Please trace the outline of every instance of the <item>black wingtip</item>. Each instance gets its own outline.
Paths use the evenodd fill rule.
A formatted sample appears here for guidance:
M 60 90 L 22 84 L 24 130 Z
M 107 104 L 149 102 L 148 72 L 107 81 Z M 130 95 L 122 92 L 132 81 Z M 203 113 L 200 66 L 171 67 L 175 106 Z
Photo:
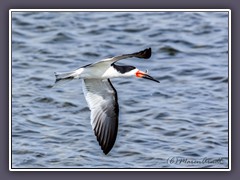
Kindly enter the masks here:
M 110 151 L 111 150 L 107 151 L 103 150 L 103 152 L 106 156 Z
M 146 60 L 147 59 L 151 57 L 151 48 L 148 48 L 144 50 Z
M 106 139 L 108 140 L 104 142 L 104 140 L 102 138 L 101 134 L 98 134 L 98 128 L 96 129 L 94 129 L 94 133 L 97 138 L 97 140 L 101 149 L 106 156 L 109 152 L 110 152 L 113 147 L 115 143 L 117 132 L 117 130 L 115 130 L 116 134 L 115 133 L 112 139 Z
M 136 52 L 136 57 L 141 58 L 147 59 L 151 57 L 151 48 L 148 48 L 144 50 L 137 53 Z
M 115 139 L 114 142 L 112 142 L 106 145 L 100 143 L 100 142 L 99 140 L 99 145 L 100 145 L 102 150 L 105 155 L 107 155 L 111 150 L 112 149 L 115 142 Z
M 110 152 L 113 147 L 114 144 L 113 144 L 110 146 L 105 146 L 102 144 L 101 144 L 99 140 L 101 139 L 96 139 L 99 141 L 99 145 L 100 145 L 102 150 L 105 155 L 106 155 Z

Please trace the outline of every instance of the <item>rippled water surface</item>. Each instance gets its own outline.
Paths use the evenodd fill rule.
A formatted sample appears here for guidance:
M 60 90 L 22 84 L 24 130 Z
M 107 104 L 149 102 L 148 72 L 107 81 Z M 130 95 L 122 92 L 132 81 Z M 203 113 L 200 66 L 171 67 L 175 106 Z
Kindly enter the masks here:
M 12 12 L 12 168 L 200 168 L 228 168 L 228 12 L 223 12 Z M 55 80 L 54 72 L 69 71 L 90 63 L 109 57 L 126 53 L 136 52 L 148 47 L 152 47 L 152 56 L 149 60 L 133 59 L 122 61 L 117 64 L 133 65 L 142 70 L 148 69 L 150 74 L 161 82 L 160 84 L 142 79 L 111 79 L 118 92 L 120 111 L 118 137 L 112 150 L 107 156 L 103 154 L 92 131 L 90 123 L 90 113 L 83 95 L 81 81 L 73 81 L 61 86 L 52 88 Z M 212 158 L 209 162 L 205 158 Z

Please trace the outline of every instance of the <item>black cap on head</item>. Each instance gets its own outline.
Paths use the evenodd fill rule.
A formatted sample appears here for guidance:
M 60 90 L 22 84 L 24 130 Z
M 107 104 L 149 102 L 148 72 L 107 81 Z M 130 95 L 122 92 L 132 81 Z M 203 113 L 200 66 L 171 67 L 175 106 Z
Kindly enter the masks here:
M 132 66 L 120 66 L 113 64 L 111 65 L 119 72 L 123 74 L 130 71 L 134 69 L 136 69 L 136 67 Z

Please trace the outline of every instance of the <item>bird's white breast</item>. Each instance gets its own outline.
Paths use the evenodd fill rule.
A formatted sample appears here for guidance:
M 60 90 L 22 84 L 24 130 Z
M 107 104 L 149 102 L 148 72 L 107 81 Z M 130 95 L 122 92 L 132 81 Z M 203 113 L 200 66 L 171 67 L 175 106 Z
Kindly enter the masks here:
M 116 69 L 111 66 L 102 74 L 102 78 L 112 78 L 121 76 L 121 72 L 120 74 Z

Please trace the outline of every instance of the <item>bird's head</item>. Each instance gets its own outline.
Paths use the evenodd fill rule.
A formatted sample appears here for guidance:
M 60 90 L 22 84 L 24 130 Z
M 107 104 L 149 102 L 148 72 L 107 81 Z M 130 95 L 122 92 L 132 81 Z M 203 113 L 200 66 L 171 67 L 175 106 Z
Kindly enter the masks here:
M 147 79 L 160 83 L 160 82 L 149 75 L 147 71 L 145 72 L 141 71 L 135 67 L 133 66 L 121 66 L 113 64 L 114 65 L 112 65 L 115 70 L 113 71 L 117 72 L 116 77 L 120 77 L 119 76 L 120 73 L 120 76 L 125 77 L 135 76 L 139 78 L 143 78 Z

